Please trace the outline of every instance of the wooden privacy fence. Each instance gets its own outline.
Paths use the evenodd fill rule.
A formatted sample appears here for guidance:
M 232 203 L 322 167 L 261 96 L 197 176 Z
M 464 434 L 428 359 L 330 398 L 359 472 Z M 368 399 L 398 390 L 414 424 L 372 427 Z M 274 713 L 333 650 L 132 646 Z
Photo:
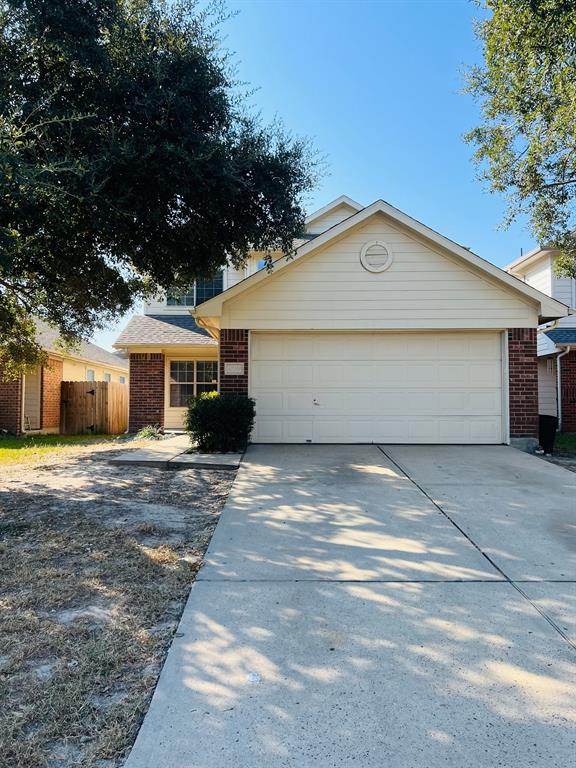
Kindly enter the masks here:
M 61 415 L 60 430 L 61 434 L 118 434 L 123 433 L 127 430 L 128 420 L 128 388 L 126 384 L 100 381 L 62 381 L 61 386 Z

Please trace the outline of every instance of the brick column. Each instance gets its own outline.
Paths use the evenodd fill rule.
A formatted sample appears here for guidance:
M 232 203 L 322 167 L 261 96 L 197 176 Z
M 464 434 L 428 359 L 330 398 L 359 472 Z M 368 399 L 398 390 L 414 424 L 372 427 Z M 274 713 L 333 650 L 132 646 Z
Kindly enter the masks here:
M 165 365 L 163 353 L 131 353 L 129 359 L 129 432 L 136 432 L 143 427 L 149 425 L 157 425 L 164 427 Z
M 510 438 L 538 438 L 538 379 L 536 329 L 530 328 L 514 328 L 508 330 L 509 405 L 510 423 Z
M 21 434 L 22 430 L 22 376 L 14 380 L 4 381 L 2 374 L 2 365 L 0 362 L 0 429 L 16 435 Z
M 229 392 L 248 395 L 248 330 L 240 329 L 222 329 L 220 333 L 219 350 L 219 364 L 220 380 L 219 391 L 222 393 Z M 226 363 L 233 363 L 243 366 L 243 373 L 226 374 Z
M 558 360 L 560 367 L 560 379 L 562 420 L 561 427 L 563 432 L 576 432 L 576 351 L 572 351 Z
M 60 426 L 61 398 L 61 384 L 63 377 L 63 361 L 55 358 L 49 358 L 47 367 L 42 368 L 41 391 L 41 429 L 59 430 Z

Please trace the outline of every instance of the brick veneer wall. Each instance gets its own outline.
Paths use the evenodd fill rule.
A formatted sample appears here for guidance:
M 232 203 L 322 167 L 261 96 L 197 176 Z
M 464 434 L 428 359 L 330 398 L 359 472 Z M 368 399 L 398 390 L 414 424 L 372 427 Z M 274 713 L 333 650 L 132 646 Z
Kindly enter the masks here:
M 129 360 L 129 432 L 135 432 L 147 425 L 157 425 L 164 427 L 165 368 L 164 355 L 160 353 L 131 353 Z
M 220 392 L 230 392 L 248 395 L 248 330 L 240 329 L 222 329 L 220 333 L 219 352 Z M 225 362 L 244 363 L 244 373 L 241 375 L 225 375 Z
M 565 432 L 576 432 L 576 351 L 572 351 L 559 360 L 560 370 L 561 403 L 562 417 L 561 429 Z
M 59 430 L 60 426 L 61 396 L 61 384 L 63 377 L 63 361 L 55 358 L 49 358 L 47 366 L 42 368 L 41 399 L 41 429 Z
M 0 363 L 0 430 L 5 430 L 12 434 L 21 434 L 22 394 L 22 379 L 20 376 L 15 380 L 5 381 L 2 376 L 2 367 Z
M 538 437 L 538 378 L 536 329 L 530 328 L 515 328 L 508 330 L 509 401 L 510 425 L 510 437 Z

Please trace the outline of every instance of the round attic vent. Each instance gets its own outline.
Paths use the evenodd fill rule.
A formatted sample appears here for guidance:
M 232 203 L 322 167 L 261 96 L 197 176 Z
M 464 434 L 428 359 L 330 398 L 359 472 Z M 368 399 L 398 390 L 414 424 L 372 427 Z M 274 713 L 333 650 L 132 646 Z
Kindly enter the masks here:
M 363 267 L 368 271 L 377 273 L 385 270 L 392 264 L 392 253 L 390 247 L 380 241 L 372 241 L 363 246 L 360 253 L 360 261 Z

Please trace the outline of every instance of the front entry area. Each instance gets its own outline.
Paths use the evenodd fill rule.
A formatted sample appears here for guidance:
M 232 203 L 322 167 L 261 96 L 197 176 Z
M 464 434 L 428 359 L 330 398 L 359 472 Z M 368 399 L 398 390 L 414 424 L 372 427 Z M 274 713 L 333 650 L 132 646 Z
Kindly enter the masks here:
M 505 442 L 503 380 L 503 334 L 496 331 L 484 332 L 320 333 L 251 333 L 250 395 L 256 399 L 256 422 L 252 440 L 257 443 L 315 443 L 496 444 Z

